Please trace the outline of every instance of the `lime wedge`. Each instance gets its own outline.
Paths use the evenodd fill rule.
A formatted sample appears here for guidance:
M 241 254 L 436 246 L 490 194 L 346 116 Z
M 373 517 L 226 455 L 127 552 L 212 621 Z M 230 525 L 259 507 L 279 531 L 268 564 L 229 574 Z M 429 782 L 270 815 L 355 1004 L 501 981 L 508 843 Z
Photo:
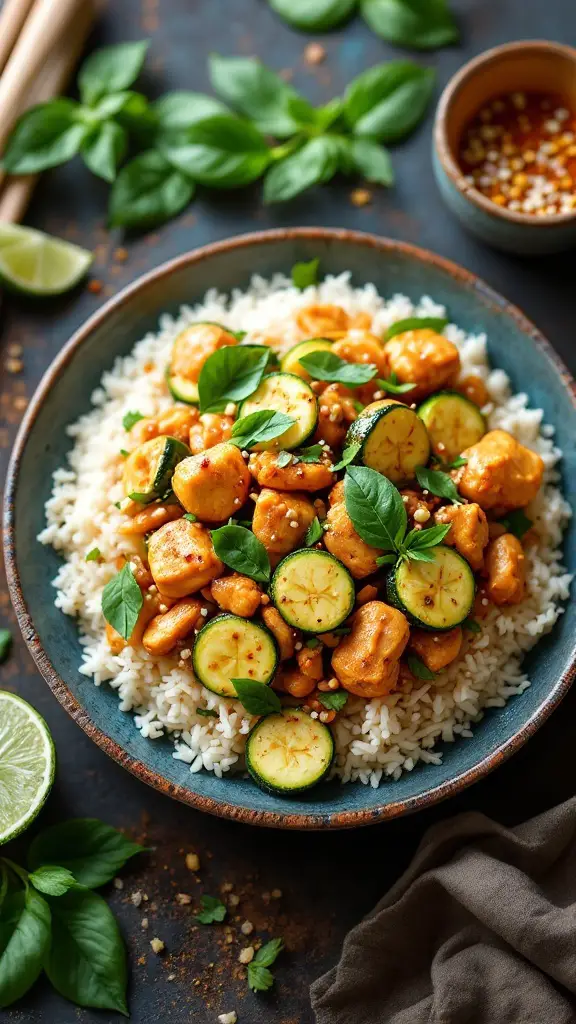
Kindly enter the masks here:
M 93 259 L 92 253 L 78 246 L 30 228 L 11 224 L 0 224 L 0 281 L 7 287 L 18 292 L 36 296 L 46 296 L 62 294 L 76 285 L 86 273 Z
M 0 690 L 0 844 L 4 843 L 18 835 L 31 823 L 43 805 L 52 785 L 55 768 L 55 752 L 53 742 L 46 723 L 34 708 L 15 694 Z

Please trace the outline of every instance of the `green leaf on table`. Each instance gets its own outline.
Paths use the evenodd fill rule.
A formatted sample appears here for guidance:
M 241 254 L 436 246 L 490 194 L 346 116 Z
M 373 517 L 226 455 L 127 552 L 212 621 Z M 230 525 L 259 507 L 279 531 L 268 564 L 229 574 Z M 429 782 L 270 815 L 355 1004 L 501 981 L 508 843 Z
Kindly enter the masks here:
M 394 173 L 390 156 L 387 150 L 376 141 L 367 138 L 355 138 L 351 140 L 351 156 L 355 170 L 369 182 L 389 186 L 394 184 Z
M 199 913 L 195 915 L 195 919 L 202 924 L 210 924 L 224 921 L 227 913 L 227 909 L 225 904 L 220 899 L 205 894 L 200 897 L 200 903 L 201 909 Z
M 360 75 L 347 87 L 344 102 L 344 116 L 356 136 L 367 136 L 382 142 L 397 142 L 412 132 L 425 114 L 432 97 L 435 77 L 434 71 L 410 61 L 391 61 L 368 69 Z
M 160 131 L 176 137 L 179 133 L 185 133 L 188 128 L 199 121 L 217 115 L 229 115 L 229 110 L 221 101 L 211 96 L 190 91 L 174 91 L 166 94 L 155 101 L 152 105 L 152 109 L 156 117 Z
M 228 188 L 245 186 L 260 177 L 270 163 L 272 152 L 261 132 L 249 122 L 233 116 L 220 114 L 205 118 L 192 124 L 177 141 L 159 139 L 160 151 L 173 168 L 200 184 L 215 188 Z
M 363 385 L 373 379 L 377 372 L 377 366 L 370 364 L 349 362 L 329 351 L 317 350 L 301 357 L 299 363 L 313 379 L 325 381 L 342 383 L 352 387 Z
M 226 346 L 211 354 L 201 369 L 198 384 L 200 412 L 221 412 L 229 402 L 237 403 L 249 397 L 258 387 L 267 368 L 270 350 L 262 346 Z
M 499 522 L 508 532 L 520 539 L 524 536 L 527 531 L 532 527 L 533 523 L 528 517 L 523 509 L 517 509 L 507 513 L 505 518 L 501 519 Z
M 82 102 L 93 106 L 104 96 L 127 89 L 137 78 L 143 65 L 149 45 L 149 40 L 124 43 L 99 49 L 90 54 L 81 66 L 78 75 L 78 84 Z
M 340 140 L 336 136 L 326 135 L 307 140 L 301 148 L 274 164 L 267 173 L 264 182 L 264 202 L 269 203 L 287 201 L 314 185 L 327 182 L 334 176 L 339 168 L 342 149 Z
M 98 123 L 128 112 L 131 118 L 142 119 L 149 123 L 151 116 L 151 108 L 145 96 L 140 93 L 128 90 L 124 90 L 103 96 L 93 107 L 81 107 L 79 114 L 81 119 L 85 119 L 86 123 L 91 124 Z
M 46 901 L 31 886 L 24 890 L 8 892 L 2 904 L 0 922 L 0 1007 L 7 1007 L 22 997 L 34 983 L 42 970 L 44 958 L 50 945 L 51 925 L 50 909 Z
M 418 656 L 412 654 L 407 657 L 407 663 L 409 670 L 413 676 L 424 681 L 432 681 L 436 678 L 436 674 L 430 670 Z
M 263 132 L 281 139 L 294 134 L 298 127 L 288 110 L 288 100 L 295 98 L 300 98 L 295 90 L 276 74 L 255 58 L 239 57 L 224 57 L 217 54 L 211 54 L 209 60 L 210 81 L 214 89 L 227 103 L 252 121 Z
M 274 11 L 290 24 L 304 31 L 313 32 L 322 32 L 332 29 L 350 17 L 356 6 L 358 0 L 270 0 L 270 5 Z
M 315 517 L 306 532 L 304 542 L 306 547 L 311 547 L 320 541 L 323 536 L 323 530 L 318 517 Z
M 82 142 L 81 154 L 85 164 L 95 175 L 110 183 L 115 179 L 118 168 L 127 150 L 127 134 L 124 129 L 113 120 L 109 120 L 96 127 Z
M 44 962 L 44 968 L 54 988 L 63 996 L 80 1006 L 114 1010 L 128 1016 L 126 1000 L 127 975 L 126 952 L 118 926 L 110 909 L 102 897 L 88 889 L 74 889 L 57 898 L 49 898 L 52 915 L 52 941 Z
M 143 597 L 141 589 L 135 579 L 131 566 L 128 561 L 123 567 L 105 586 L 102 595 L 102 611 L 105 619 L 125 640 L 129 640 L 136 624 L 143 604 Z
M 436 317 L 412 317 L 397 321 L 388 327 L 384 335 L 384 341 L 388 341 L 395 336 L 406 331 L 428 329 L 441 333 L 448 323 L 448 319 Z
M 248 712 L 252 715 L 259 716 L 281 712 L 282 706 L 279 697 L 271 687 L 261 682 L 250 679 L 239 679 L 233 678 L 231 681 L 236 691 L 237 698 Z
M 339 471 L 343 469 L 351 463 L 352 463 L 358 454 L 362 446 L 358 441 L 349 445 L 343 449 L 341 460 L 333 466 L 335 471 Z
M 66 868 L 54 865 L 43 865 L 29 875 L 29 882 L 40 892 L 53 896 L 57 896 L 64 895 L 69 889 L 74 888 L 77 884 L 76 880 L 70 870 Z
M 68 820 L 50 827 L 39 833 L 32 842 L 28 855 L 29 870 L 35 871 L 43 865 L 58 865 L 69 870 L 78 883 L 89 888 L 96 888 L 110 881 L 131 857 L 144 850 L 142 846 L 128 839 L 120 832 L 98 819 L 82 818 Z
M 110 196 L 109 213 L 111 225 L 133 228 L 150 226 L 164 221 L 176 215 L 186 207 L 194 195 L 194 184 L 188 177 L 172 167 L 158 151 L 149 150 L 140 154 L 123 167 L 115 180 Z
M 242 449 L 249 449 L 256 444 L 265 442 L 278 438 L 297 422 L 294 418 L 284 413 L 273 410 L 258 410 L 248 415 L 237 419 L 232 428 L 230 441 Z
M 318 279 L 319 258 L 315 258 L 307 262 L 299 262 L 294 264 L 291 271 L 291 276 L 294 286 L 301 290 L 317 283 Z
M 424 50 L 439 48 L 458 42 L 459 32 L 446 0 L 360 0 L 360 11 L 371 29 L 387 41 L 395 45 Z
M 283 939 L 278 938 L 269 941 L 257 951 L 252 961 L 248 964 L 247 973 L 247 978 L 250 989 L 254 991 L 267 991 L 274 985 L 274 977 L 268 968 L 273 964 L 284 947 Z
M 368 467 L 358 466 L 348 466 L 345 478 L 344 493 L 346 510 L 357 532 L 369 545 L 388 551 L 397 551 L 399 537 L 403 536 L 407 523 L 407 513 L 399 491 L 386 477 Z
M 259 539 L 247 528 L 237 525 L 227 525 L 211 532 L 212 542 L 217 556 L 230 568 L 259 582 L 267 582 L 270 577 L 270 563 L 266 549 Z
M 0 665 L 6 661 L 12 645 L 12 635 L 9 629 L 5 628 L 0 628 Z
M 122 420 L 122 425 L 126 431 L 130 431 L 135 424 L 141 420 L 145 418 L 139 411 L 128 411 L 124 416 Z
M 318 693 L 317 698 L 322 705 L 328 710 L 332 710 L 338 712 L 342 710 L 346 704 L 348 699 L 348 693 L 344 690 L 336 690 L 338 691 Z
M 418 466 L 415 471 L 415 475 L 420 487 L 434 495 L 445 498 L 456 504 L 461 504 L 462 500 L 452 479 L 448 474 L 422 466 Z
M 7 140 L 2 159 L 2 167 L 8 173 L 17 175 L 36 173 L 65 163 L 77 154 L 89 128 L 76 120 L 78 105 L 72 100 L 61 98 L 32 107 L 18 119 Z

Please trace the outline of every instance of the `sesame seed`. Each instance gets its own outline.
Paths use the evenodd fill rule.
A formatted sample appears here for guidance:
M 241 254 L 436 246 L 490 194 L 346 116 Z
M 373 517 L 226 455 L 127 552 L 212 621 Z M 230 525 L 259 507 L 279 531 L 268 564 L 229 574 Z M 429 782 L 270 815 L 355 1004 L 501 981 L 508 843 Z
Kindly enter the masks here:
M 234 505 L 236 506 L 240 506 L 241 503 L 239 498 L 235 498 L 234 501 Z
M 192 653 L 190 649 L 186 648 L 180 652 L 180 657 L 182 660 L 186 660 L 190 658 Z
M 236 404 L 233 402 L 229 402 L 225 407 L 224 411 L 225 415 L 231 417 L 235 416 L 236 412 Z
M 295 650 L 299 651 L 300 650 L 303 648 L 303 644 L 301 642 L 297 642 L 294 646 L 295 646 Z
M 294 520 L 292 520 L 289 525 L 290 525 L 291 528 L 298 528 L 299 526 L 299 525 L 298 521 Z

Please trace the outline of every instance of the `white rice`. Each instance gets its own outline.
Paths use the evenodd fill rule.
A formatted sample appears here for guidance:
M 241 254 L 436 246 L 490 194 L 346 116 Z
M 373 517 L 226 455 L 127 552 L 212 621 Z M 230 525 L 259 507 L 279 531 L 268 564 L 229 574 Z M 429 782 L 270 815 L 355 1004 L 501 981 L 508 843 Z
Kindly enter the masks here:
M 65 560 L 55 579 L 56 605 L 66 614 L 78 617 L 83 651 L 80 672 L 98 686 L 105 682 L 117 691 L 120 711 L 133 713 L 136 727 L 151 740 L 169 733 L 176 747 L 172 756 L 188 765 L 191 772 L 207 769 L 218 775 L 243 768 L 244 741 L 253 721 L 238 702 L 221 700 L 196 682 L 191 670 L 127 646 L 118 656 L 110 652 L 105 637 L 101 603 L 102 588 L 115 572 L 114 561 L 120 551 L 133 551 L 132 542 L 118 533 L 123 517 L 114 504 L 124 496 L 118 477 L 118 453 L 126 441 L 121 418 L 132 409 L 151 416 L 172 403 L 164 384 L 164 371 L 175 335 L 196 320 L 216 321 L 248 332 L 247 342 L 281 334 L 283 348 L 298 340 L 291 319 L 296 309 L 316 301 L 339 304 L 349 313 L 367 312 L 373 317 L 374 331 L 380 334 L 390 323 L 412 315 L 443 316 L 446 310 L 426 296 L 415 306 L 402 294 L 384 301 L 372 285 L 354 289 L 346 273 L 300 292 L 282 275 L 268 281 L 255 276 L 248 291 L 225 296 L 211 289 L 197 307 L 183 306 L 178 317 L 161 316 L 157 334 L 149 333 L 126 358 L 118 358 L 92 396 L 93 409 L 67 430 L 75 444 L 68 457 L 68 467 L 55 471 L 52 497 L 46 504 L 47 526 L 38 539 L 61 552 Z M 570 510 L 560 491 L 555 466 L 562 453 L 553 445 L 554 428 L 542 424 L 542 410 L 529 408 L 526 394 L 512 395 L 506 373 L 488 366 L 485 334 L 469 335 L 452 323 L 443 332 L 460 350 L 463 377 L 472 373 L 484 379 L 492 402 L 484 409 L 490 428 L 503 428 L 543 457 L 546 468 L 544 485 L 529 511 L 539 540 L 527 549 L 528 593 L 522 604 L 506 608 L 491 607 L 479 634 L 472 634 L 466 653 L 432 683 L 417 681 L 386 697 L 366 702 L 352 697 L 334 725 L 337 753 L 334 770 L 343 782 L 354 780 L 377 787 L 383 779 L 396 779 L 420 762 L 441 763 L 437 743 L 470 736 L 485 707 L 503 707 L 509 698 L 524 691 L 531 683 L 521 669 L 522 655 L 553 627 L 569 594 L 570 577 L 561 564 L 561 540 Z M 85 554 L 97 545 L 103 561 L 85 562 Z M 198 716 L 196 708 L 215 709 L 219 718 Z

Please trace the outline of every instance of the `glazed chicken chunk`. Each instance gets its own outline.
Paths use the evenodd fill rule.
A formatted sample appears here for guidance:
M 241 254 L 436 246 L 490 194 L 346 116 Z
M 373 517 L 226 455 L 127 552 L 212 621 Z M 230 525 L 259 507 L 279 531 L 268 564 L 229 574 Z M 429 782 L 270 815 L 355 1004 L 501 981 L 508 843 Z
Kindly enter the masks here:
M 331 661 L 333 670 L 343 687 L 351 693 L 368 699 L 385 695 L 395 688 L 399 673 L 399 660 L 408 642 L 410 630 L 406 617 L 399 611 L 380 601 L 371 601 L 359 608 L 353 616 L 351 632 L 343 638 L 333 653 Z
M 460 366 L 458 348 L 444 337 L 430 329 L 426 328 L 402 332 L 386 342 L 383 349 L 386 362 L 386 377 L 395 372 L 400 383 L 413 383 L 417 386 L 408 393 L 410 402 L 419 401 L 431 393 L 449 385 L 457 376 Z
M 256 500 L 252 525 L 254 535 L 262 542 L 274 564 L 278 562 L 282 556 L 302 545 L 306 532 L 317 514 L 312 500 L 305 494 L 282 492 L 264 488 Z
M 230 437 L 234 421 L 232 417 L 219 414 L 205 413 L 190 427 L 188 442 L 192 454 L 198 454 L 223 442 L 227 441 Z
M 271 452 L 259 452 L 250 456 L 249 467 L 250 471 L 261 487 L 266 487 L 284 491 L 300 491 L 315 492 L 331 486 L 335 479 L 335 475 L 330 468 L 332 464 L 329 458 L 323 455 L 321 462 L 313 463 L 293 462 L 284 467 L 277 467 L 277 453 Z
M 500 536 L 491 541 L 488 547 L 486 557 L 486 570 L 487 574 L 486 593 L 489 599 L 496 605 L 510 605 L 519 603 L 524 597 L 526 586 L 526 558 L 520 541 L 513 535 L 508 533 Z
M 473 502 L 477 502 L 484 510 L 493 510 L 498 514 L 525 506 L 534 499 L 542 483 L 544 464 L 540 456 L 521 444 L 510 434 L 503 430 L 498 429 L 489 432 L 477 443 L 462 453 L 468 462 L 462 469 L 458 482 L 459 494 Z
M 484 550 L 489 540 L 489 530 L 486 515 L 480 506 L 475 503 L 465 505 L 449 505 L 438 509 L 434 515 L 435 524 L 451 524 L 450 530 L 444 538 L 442 543 L 456 548 L 459 553 L 467 560 L 473 570 L 477 571 L 482 567 L 484 559 Z
M 345 503 L 341 501 L 331 505 L 326 518 L 326 529 L 324 535 L 324 543 L 329 552 L 343 563 L 355 579 L 361 579 L 377 571 L 378 567 L 376 559 L 383 554 L 382 550 L 369 546 L 357 533 L 346 510 Z
M 353 329 L 343 338 L 335 342 L 332 348 L 333 353 L 346 361 L 356 363 L 372 364 L 377 367 L 379 376 L 384 376 L 387 371 L 387 361 L 383 346 L 378 337 L 367 331 Z
M 345 333 L 349 323 L 349 318 L 344 309 L 338 306 L 329 304 L 315 304 L 301 308 L 296 315 L 296 323 L 303 338 L 340 338 Z
M 136 447 L 154 438 L 165 435 L 173 437 L 187 444 L 191 427 L 198 421 L 198 411 L 196 407 L 176 405 L 152 417 L 138 419 L 129 432 L 130 445 Z
M 164 655 L 170 652 L 179 641 L 187 637 L 195 627 L 201 617 L 201 600 L 194 598 L 184 598 L 173 605 L 167 612 L 155 616 L 150 622 L 144 632 L 142 639 L 143 646 L 151 655 Z
M 250 578 L 237 573 L 217 579 L 212 583 L 211 590 L 212 597 L 221 610 L 246 618 L 250 618 L 255 614 L 261 603 L 262 591 L 256 582 Z
M 238 448 L 231 443 L 223 443 L 215 446 L 208 451 L 186 458 L 177 465 L 172 478 L 172 486 L 176 496 L 187 512 L 194 514 L 200 520 L 211 523 L 222 522 L 235 514 L 247 499 L 251 481 L 250 473 Z
M 180 333 L 174 342 L 170 367 L 170 371 L 173 376 L 180 376 L 194 382 L 198 382 L 201 370 L 208 357 L 222 347 L 238 345 L 238 341 L 235 336 L 219 325 L 207 323 L 197 323 L 190 326 Z
M 440 632 L 433 632 L 415 628 L 411 629 L 410 642 L 410 647 L 431 672 L 439 672 L 458 657 L 462 643 L 462 630 L 459 626 L 451 630 Z
M 148 550 L 150 570 L 155 584 L 162 595 L 171 598 L 180 598 L 197 592 L 223 573 L 225 567 L 215 553 L 209 531 L 199 523 L 192 523 L 182 517 L 165 525 L 151 535 Z

